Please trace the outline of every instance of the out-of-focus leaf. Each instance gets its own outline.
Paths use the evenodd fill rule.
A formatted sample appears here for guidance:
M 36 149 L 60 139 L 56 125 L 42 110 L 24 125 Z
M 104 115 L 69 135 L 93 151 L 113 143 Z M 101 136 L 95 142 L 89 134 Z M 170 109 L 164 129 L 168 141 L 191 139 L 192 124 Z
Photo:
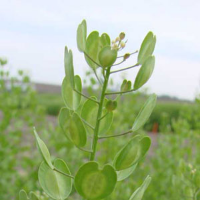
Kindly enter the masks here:
M 144 193 L 148 187 L 151 181 L 151 177 L 149 176 L 147 176 L 143 183 L 132 195 L 129 200 L 142 200 Z

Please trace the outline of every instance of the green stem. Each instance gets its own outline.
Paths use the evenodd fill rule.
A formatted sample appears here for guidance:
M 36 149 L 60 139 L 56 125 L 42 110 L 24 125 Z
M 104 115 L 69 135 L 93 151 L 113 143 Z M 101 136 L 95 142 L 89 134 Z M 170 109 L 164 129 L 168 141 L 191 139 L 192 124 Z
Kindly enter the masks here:
M 98 138 L 100 139 L 105 139 L 110 138 L 123 136 L 133 132 L 134 131 L 130 130 L 129 131 L 119 134 L 114 135 L 102 136 Z
M 104 100 L 107 87 L 110 73 L 110 67 L 106 69 L 106 73 L 105 78 L 103 85 L 100 101 L 97 115 L 95 128 L 94 133 L 93 141 L 92 145 L 92 149 L 93 151 L 90 155 L 90 161 L 93 161 L 95 159 L 97 143 L 98 141 L 98 135 L 100 123 L 100 120 L 102 113 Z

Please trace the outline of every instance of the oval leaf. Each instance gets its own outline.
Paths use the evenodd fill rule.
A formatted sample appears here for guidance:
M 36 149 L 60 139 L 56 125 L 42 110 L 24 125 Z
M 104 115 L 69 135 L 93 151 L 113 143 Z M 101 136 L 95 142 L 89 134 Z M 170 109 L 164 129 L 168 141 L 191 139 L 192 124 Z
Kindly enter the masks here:
M 65 135 L 72 143 L 78 147 L 82 147 L 86 145 L 87 139 L 86 131 L 84 126 L 80 118 L 77 113 L 74 113 L 71 115 L 69 110 L 66 108 L 62 108 L 59 115 L 59 122 L 62 129 Z
M 133 125 L 132 128 L 133 131 L 136 131 L 144 125 L 149 118 L 156 104 L 157 98 L 158 97 L 154 94 L 152 94 L 147 100 L 144 105 L 141 109 L 138 115 L 135 120 Z
M 114 160 L 114 166 L 117 171 L 123 170 L 128 168 L 136 164 L 137 163 L 144 157 L 148 150 L 151 144 L 151 141 L 149 137 L 146 137 L 136 136 L 130 140 L 117 154 Z
M 115 61 L 116 61 L 117 57 L 117 50 L 111 50 L 111 47 L 109 46 L 105 46 L 107 47 L 103 47 L 99 53 L 98 58 L 100 63 L 102 67 L 108 67 L 112 66 Z
M 38 149 L 44 160 L 52 170 L 54 168 L 51 162 L 51 159 L 49 151 L 46 145 L 45 144 L 40 138 L 37 133 L 35 129 L 34 128 L 34 133 L 36 140 L 36 144 Z
M 150 55 L 152 55 L 155 47 L 156 41 L 156 36 L 154 36 L 152 32 L 149 32 L 144 39 L 140 48 L 138 56 L 138 62 L 139 64 L 143 64 Z
M 141 67 L 136 77 L 136 79 L 134 85 L 134 89 L 136 90 L 143 86 L 149 79 L 151 76 L 153 72 L 155 64 L 155 57 L 153 56 L 149 56 L 145 62 Z
M 87 27 L 86 20 L 83 20 L 81 24 L 79 24 L 77 31 L 77 44 L 79 51 L 84 52 L 85 50 L 86 43 L 87 31 Z
M 151 177 L 149 176 L 147 176 L 143 183 L 132 195 L 129 200 L 142 200 L 144 193 L 148 187 L 151 181 Z
M 103 33 L 101 36 L 100 40 L 103 48 L 105 46 L 110 46 L 110 38 L 108 34 L 107 33 Z
M 73 89 L 74 87 L 74 71 L 73 62 L 73 58 L 72 51 L 70 50 L 68 51 L 67 45 L 65 48 L 65 56 L 64 60 L 65 66 L 65 73 L 66 79 L 68 79 L 70 84 Z
M 40 185 L 47 195 L 49 195 L 51 198 L 59 200 L 62 200 L 67 198 L 71 192 L 72 188 L 72 182 L 71 178 L 64 175 L 51 169 L 45 162 L 42 162 L 39 168 L 38 176 Z M 60 159 L 56 159 L 54 162 L 54 164 L 55 168 L 62 172 L 67 174 L 70 175 L 70 172 L 68 167 L 64 161 Z
M 100 44 L 99 33 L 96 31 L 92 31 L 94 32 L 91 32 L 86 41 L 86 46 L 85 51 L 87 55 L 85 55 L 85 58 L 88 64 L 91 68 L 95 70 L 98 66 L 98 65 L 94 63 L 98 63 L 98 56 L 101 46 L 100 48 Z M 96 61 L 94 62 L 92 61 Z
M 95 127 L 97 118 L 98 106 L 96 103 L 90 100 L 87 100 L 84 104 L 82 108 L 81 114 L 81 118 L 83 119 L 92 126 Z M 108 114 L 106 108 L 103 112 L 102 116 L 106 114 L 106 115 L 101 121 L 99 131 L 99 135 L 102 135 L 106 133 L 110 128 L 112 124 L 113 120 L 113 112 L 109 112 Z M 86 125 L 85 126 L 86 128 L 88 133 L 93 134 L 93 129 L 92 129 Z M 94 98 L 96 101 L 96 98 L 95 97 L 91 97 Z
M 132 166 L 129 168 L 119 171 L 117 171 L 117 181 L 121 181 L 127 178 L 133 173 L 137 166 L 137 162 L 136 164 Z
M 74 184 L 75 182 L 75 187 L 79 194 L 86 199 L 91 200 L 97 200 L 102 199 L 106 197 L 111 194 L 115 187 L 117 180 L 117 175 L 114 169 L 111 165 L 105 165 L 103 169 L 99 169 L 98 163 L 94 162 L 89 162 L 80 167 L 75 177 Z
M 77 110 L 80 104 L 81 100 L 81 95 L 74 91 L 70 84 L 70 79 L 67 79 L 67 77 L 65 77 L 62 84 L 62 96 L 65 104 L 68 109 L 73 110 Z M 74 78 L 75 85 L 75 89 L 79 92 L 81 93 L 82 91 L 82 85 L 80 77 L 77 74 Z

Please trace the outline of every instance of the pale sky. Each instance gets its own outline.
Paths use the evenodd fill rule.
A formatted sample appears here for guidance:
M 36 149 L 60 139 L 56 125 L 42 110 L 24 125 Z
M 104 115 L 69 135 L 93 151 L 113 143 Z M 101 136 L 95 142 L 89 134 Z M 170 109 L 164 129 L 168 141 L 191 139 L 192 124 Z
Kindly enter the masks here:
M 157 37 L 157 42 L 155 51 L 156 63 L 155 70 L 150 80 L 145 86 L 154 92 L 160 95 L 165 94 L 187 99 L 194 99 L 196 92 L 200 90 L 200 0 L 167 0 L 163 1 L 159 0 L 140 0 L 136 1 L 132 0 L 126 1 L 100 0 L 102 1 L 88 0 L 81 1 L 73 0 L 59 0 L 55 1 L 51 0 L 0 0 L 0 57 L 6 57 L 9 61 L 9 66 L 13 73 L 18 69 L 28 69 L 33 81 L 57 84 L 61 84 L 64 74 L 63 54 L 65 45 L 72 49 L 74 56 L 74 60 L 75 72 L 83 77 L 88 67 L 84 60 L 83 55 L 78 52 L 76 45 L 76 32 L 78 24 L 84 19 L 87 19 L 88 33 L 93 30 L 97 30 L 101 33 L 106 32 L 114 39 L 121 31 L 124 31 L 128 40 L 127 47 L 124 52 L 132 52 L 139 48 L 142 41 L 148 31 L 152 30 Z M 134 81 L 135 71 L 127 72 L 128 79 Z M 127 66 L 134 63 L 134 57 L 127 62 Z

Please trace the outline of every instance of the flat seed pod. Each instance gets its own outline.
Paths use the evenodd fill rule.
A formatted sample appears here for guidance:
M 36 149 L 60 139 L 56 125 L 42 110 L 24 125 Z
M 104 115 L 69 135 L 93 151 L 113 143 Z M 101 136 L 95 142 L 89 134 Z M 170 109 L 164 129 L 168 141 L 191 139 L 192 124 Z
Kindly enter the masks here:
M 106 109 L 110 112 L 116 109 L 117 107 L 117 101 L 109 100 L 108 100 L 106 104 Z
M 48 195 L 52 198 L 58 200 L 63 200 L 67 198 L 71 192 L 72 188 L 72 182 L 71 178 L 64 175 L 53 170 L 44 162 L 42 162 L 39 168 L 38 174 L 39 182 L 42 188 L 45 192 Z M 68 167 L 64 161 L 60 159 L 56 159 L 54 162 L 54 167 L 62 172 L 70 175 L 70 172 Z
M 30 191 L 29 198 L 25 190 L 21 190 L 19 193 L 19 200 L 39 200 L 39 199 L 36 195 L 35 193 L 31 192 Z
M 134 136 L 119 152 L 118 152 L 114 160 L 114 163 L 113 163 L 116 170 L 119 171 L 129 168 L 137 163 L 144 157 L 148 150 L 151 144 L 151 141 L 149 137 Z
M 129 200 L 142 200 L 144 193 L 148 187 L 151 181 L 151 177 L 149 176 L 147 176 L 143 183 L 132 195 Z
M 153 72 L 155 64 L 155 57 L 153 56 L 149 56 L 141 67 L 136 77 L 134 85 L 134 89 L 136 90 L 143 86 L 149 79 L 151 76 Z
M 82 108 L 81 114 L 81 118 L 83 119 L 92 126 L 95 127 L 96 123 L 98 109 L 98 105 L 94 102 L 90 100 L 87 100 L 84 104 Z M 111 125 L 112 125 L 113 119 L 113 112 L 109 112 L 101 121 L 99 131 L 99 135 L 103 135 L 104 134 L 109 130 Z M 93 134 L 93 130 L 89 127 L 86 124 L 85 126 L 86 128 L 88 133 L 91 134 Z M 104 110 L 102 116 L 108 111 Z M 96 101 L 96 98 L 95 97 L 91 97 L 94 98 Z
M 34 133 L 36 140 L 36 144 L 39 151 L 47 165 L 52 169 L 54 168 L 52 164 L 50 154 L 48 149 L 44 142 L 41 140 L 37 133 L 35 129 L 34 128 Z
M 79 51 L 84 52 L 85 50 L 86 43 L 87 31 L 87 27 L 86 20 L 84 20 L 80 23 L 82 24 L 79 24 L 77 31 L 77 44 Z
M 83 197 L 88 200 L 99 200 L 104 198 L 111 194 L 115 187 L 117 180 L 117 175 L 114 169 L 111 165 L 105 165 L 103 169 L 99 169 L 98 163 L 94 162 L 89 162 L 81 166 L 76 175 L 74 181 L 75 187 L 79 194 Z
M 110 46 L 110 38 L 108 34 L 107 33 L 103 33 L 100 38 L 100 40 L 103 48 L 105 46 Z
M 136 164 L 132 166 L 129 168 L 119 171 L 117 171 L 117 181 L 121 181 L 127 178 L 133 173 L 137 166 L 137 162 Z
M 149 32 L 144 39 L 141 45 L 138 56 L 138 62 L 139 64 L 143 64 L 148 57 L 153 54 L 154 48 L 155 48 L 156 40 L 156 36 L 154 36 L 152 32 Z
M 74 87 L 74 71 L 73 62 L 73 58 L 72 51 L 70 50 L 68 51 L 67 45 L 65 48 L 65 55 L 64 59 L 65 67 L 65 73 L 66 79 L 68 79 L 70 84 L 73 89 Z
M 149 118 L 156 104 L 157 98 L 158 97 L 154 94 L 152 94 L 147 100 L 141 109 L 138 115 L 135 120 L 133 125 L 132 128 L 133 131 L 136 131 L 144 125 Z
M 67 79 L 67 77 L 65 77 L 62 84 L 62 96 L 65 104 L 68 109 L 73 110 L 77 110 L 80 104 L 81 100 L 81 95 L 74 91 L 70 84 L 70 79 Z M 80 92 L 82 92 L 82 85 L 80 77 L 77 74 L 74 78 L 75 85 L 75 89 Z
M 116 61 L 117 57 L 117 50 L 111 50 L 111 47 L 109 46 L 105 46 L 107 47 L 103 47 L 99 53 L 98 58 L 100 63 L 102 67 L 108 67 L 112 66 L 115 61 Z
M 76 112 L 71 115 L 69 110 L 66 108 L 62 108 L 59 115 L 59 122 L 62 129 L 66 137 L 75 145 L 79 147 L 82 147 L 86 145 L 87 139 L 86 131 L 82 121 Z
M 125 78 L 125 81 L 124 79 L 120 89 L 121 92 L 125 92 L 131 90 L 131 81 L 127 81 Z
M 100 48 L 100 43 L 99 32 L 95 31 L 94 31 L 90 33 L 86 41 L 86 45 L 85 52 L 88 54 L 86 55 L 85 54 L 85 58 L 88 64 L 91 68 L 95 70 L 98 67 L 92 60 L 94 60 L 94 61 L 98 63 L 98 56 L 101 46 Z M 87 55 L 89 55 L 89 59 Z M 91 59 L 92 57 L 92 59 L 91 61 L 90 57 Z

